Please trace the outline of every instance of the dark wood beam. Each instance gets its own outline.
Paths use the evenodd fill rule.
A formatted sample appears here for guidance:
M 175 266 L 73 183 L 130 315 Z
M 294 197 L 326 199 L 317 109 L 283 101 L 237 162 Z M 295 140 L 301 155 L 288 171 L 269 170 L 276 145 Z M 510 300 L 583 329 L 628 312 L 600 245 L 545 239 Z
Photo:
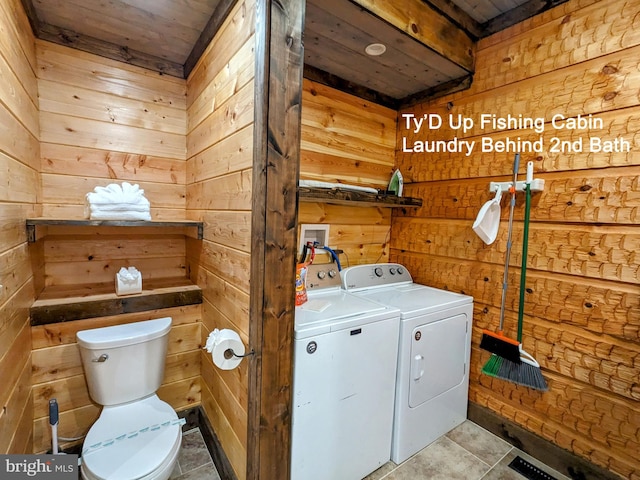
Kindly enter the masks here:
M 421 0 L 426 4 L 448 18 L 452 22 L 457 25 L 466 32 L 474 41 L 482 37 L 484 31 L 481 24 L 474 19 L 459 7 L 449 0 Z
M 309 80 L 329 86 L 336 89 L 353 95 L 383 106 L 396 110 L 399 104 L 399 100 L 371 89 L 344 79 L 340 77 L 324 71 L 310 65 L 304 65 L 304 77 Z
M 482 37 L 485 37 L 509 27 L 526 19 L 564 3 L 569 0 L 529 0 L 529 1 L 490 20 L 481 25 L 483 32 Z
M 293 336 L 295 316 L 295 269 L 297 230 L 297 183 L 299 174 L 303 57 L 302 33 L 304 22 L 304 2 L 297 0 L 257 0 L 253 179 L 252 190 L 252 230 L 249 343 L 256 353 L 249 362 L 248 399 L 247 480 L 288 479 L 290 475 L 291 388 L 293 360 Z
M 406 97 L 400 101 L 398 109 L 404 109 L 432 99 L 442 97 L 449 94 L 467 89 L 471 86 L 473 77 L 472 75 L 468 75 L 461 78 L 452 80 L 430 88 L 412 95 Z
M 210 43 L 220 28 L 231 11 L 237 0 L 221 0 L 218 4 L 209 20 L 192 49 L 184 65 L 184 77 L 187 78 Z
M 349 0 L 392 25 L 470 73 L 475 71 L 475 43 L 469 35 L 443 15 L 420 0 L 396 0 L 392 2 L 383 2 L 375 0 Z
M 35 8 L 34 8 L 32 0 L 21 0 L 21 2 L 25 11 L 34 35 L 37 36 L 40 29 L 40 25 L 41 23 L 37 15 Z
M 182 65 L 161 58 L 128 48 L 124 46 L 120 46 L 66 29 L 47 24 L 41 23 L 40 29 L 36 34 L 38 38 L 100 56 L 108 58 L 176 77 L 184 78 L 184 71 Z

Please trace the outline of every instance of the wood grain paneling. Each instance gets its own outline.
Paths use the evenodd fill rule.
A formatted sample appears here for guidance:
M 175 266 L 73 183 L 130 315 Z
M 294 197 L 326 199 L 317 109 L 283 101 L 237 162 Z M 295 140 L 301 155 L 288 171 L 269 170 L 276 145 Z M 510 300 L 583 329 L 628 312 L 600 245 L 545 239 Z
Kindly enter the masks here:
M 0 451 L 7 452 L 12 452 L 11 443 L 14 438 L 20 435 L 18 431 L 22 426 L 21 421 L 22 415 L 31 415 L 32 406 L 30 401 L 31 393 L 31 365 L 29 361 L 23 365 L 22 371 L 11 388 L 6 390 L 11 390 L 9 394 L 9 401 L 4 404 L 3 414 L 0 418 Z M 31 430 L 31 426 L 29 421 L 25 429 L 28 435 Z M 27 407 L 29 407 L 26 413 Z
M 395 160 L 396 111 L 386 108 L 306 79 L 303 84 L 301 142 L 300 178 L 385 188 L 393 172 Z M 340 258 L 343 266 L 387 261 L 387 245 L 391 215 L 390 210 L 374 206 L 368 207 L 340 206 L 327 204 L 300 202 L 299 207 L 299 223 L 330 223 L 330 246 L 344 251 Z
M 637 51 L 640 46 L 640 32 L 634 20 L 638 5 L 622 1 L 592 2 L 572 1 L 479 42 L 477 69 L 471 89 L 400 112 L 418 115 L 433 113 L 471 118 L 475 125 L 466 132 L 444 127 L 414 134 L 402 122 L 398 129 L 398 166 L 405 175 L 407 195 L 423 198 L 422 208 L 392 212 L 391 258 L 405 264 L 419 282 L 473 295 L 475 303 L 470 399 L 532 432 L 624 478 L 636 478 L 640 472 L 637 410 L 640 348 L 639 260 L 636 252 L 640 246 L 638 180 L 638 85 Z M 502 223 L 496 243 L 486 246 L 470 228 L 482 204 L 491 198 L 489 181 L 510 181 L 514 152 L 434 153 L 401 152 L 404 139 L 450 140 L 454 137 L 479 142 L 504 138 L 541 139 L 543 151 L 523 152 L 522 162 L 534 161 L 536 178 L 545 179 L 545 191 L 533 194 L 524 311 L 524 348 L 539 361 L 550 391 L 542 393 L 480 374 L 489 353 L 477 348 L 484 328 L 498 329 L 506 237 L 507 202 L 503 202 Z M 513 266 L 507 288 L 506 336 L 516 337 L 524 199 L 520 194 L 515 209 Z M 490 123 L 481 124 L 481 115 L 510 116 L 540 119 L 540 127 L 503 129 Z M 594 118 L 601 122 L 583 129 L 562 128 L 552 121 L 555 116 Z M 591 137 L 612 141 L 623 138 L 629 148 L 598 152 L 588 146 Z M 554 153 L 550 147 L 553 137 L 569 142 L 583 142 L 584 147 Z
M 255 1 L 241 1 L 236 4 L 191 72 L 187 81 L 188 103 L 186 194 L 186 217 L 204 221 L 204 239 L 196 245 L 190 238 L 187 243 L 187 263 L 190 279 L 203 289 L 202 323 L 202 343 L 214 328 L 228 328 L 239 332 L 246 344 L 249 321 L 249 299 L 252 179 L 254 121 Z M 247 390 L 246 361 L 237 370 L 223 371 L 214 366 L 210 354 L 201 353 L 201 402 L 207 416 L 238 479 L 245 480 L 247 465 Z
M 185 184 L 186 165 L 184 161 L 153 156 L 91 149 L 77 146 L 43 143 L 41 144 L 42 166 L 42 172 L 53 174 L 64 172 L 68 175 L 75 176 L 89 175 L 118 182 L 126 181 L 171 183 L 181 185 Z
M 210 85 L 221 72 L 227 68 L 226 64 L 233 58 L 237 52 L 242 51 L 251 58 L 252 56 L 255 42 L 250 40 L 255 30 L 255 1 L 241 1 L 231 11 L 189 75 L 188 80 L 189 87 L 188 91 L 187 104 L 190 108 Z M 243 69 L 241 67 L 231 70 L 231 77 Z M 245 59 L 239 64 L 254 63 Z
M 19 0 L 8 0 L 0 4 L 0 125 L 0 236 L 0 327 L 0 395 L 0 454 L 30 453 L 32 449 L 32 427 L 33 405 L 30 398 L 31 382 L 31 339 L 29 333 L 28 309 L 35 297 L 38 282 L 34 282 L 34 271 L 40 264 L 41 250 L 28 248 L 26 241 L 25 219 L 32 215 L 39 215 L 40 185 L 39 173 L 40 165 L 38 104 L 37 84 L 35 71 L 36 61 L 33 36 L 25 13 Z
M 37 40 L 36 44 L 38 59 L 38 79 L 43 79 L 136 100 L 155 105 L 171 106 L 175 108 L 184 110 L 186 106 L 186 86 L 184 80 L 176 78 L 160 75 L 156 72 L 114 61 L 95 55 L 44 41 Z
M 84 216 L 81 208 L 84 204 L 86 194 L 98 186 L 125 181 L 140 184 L 151 203 L 151 213 L 154 218 L 184 217 L 185 196 L 184 192 L 186 165 L 186 81 L 152 73 L 147 70 L 39 40 L 37 44 L 40 105 L 40 138 L 43 143 L 42 153 L 43 213 L 48 216 Z
M 300 140 L 302 75 L 304 59 L 303 38 L 305 4 L 297 1 L 273 2 L 269 0 L 257 1 L 256 100 L 253 177 L 250 312 L 249 339 L 257 354 L 249 358 L 249 390 L 247 479 L 254 480 L 265 478 L 290 478 L 291 387 L 292 375 L 292 344 L 294 324 L 295 262 L 297 220 L 296 189 L 300 168 Z

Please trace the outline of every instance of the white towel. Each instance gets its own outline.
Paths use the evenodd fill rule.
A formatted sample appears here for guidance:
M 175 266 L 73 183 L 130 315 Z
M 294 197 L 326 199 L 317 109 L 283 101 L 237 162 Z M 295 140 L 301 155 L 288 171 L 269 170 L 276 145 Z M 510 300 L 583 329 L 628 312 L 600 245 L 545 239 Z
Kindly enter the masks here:
M 100 205 L 92 204 L 88 205 L 89 211 L 118 212 L 126 211 L 139 212 L 149 212 L 150 208 L 148 204 L 147 205 L 135 204 L 130 204 L 124 203 L 122 204 L 112 204 Z
M 140 189 L 138 184 L 133 185 L 124 181 L 121 185 L 117 184 L 110 184 L 105 187 L 99 186 L 95 187 L 93 192 L 87 193 L 85 197 L 85 205 L 84 212 L 86 218 L 97 220 L 151 220 L 150 209 L 150 202 L 144 196 L 144 190 Z
M 96 209 L 91 211 L 89 216 L 87 218 L 94 220 L 138 220 L 149 221 L 151 220 L 151 216 L 149 212 L 124 211 L 103 211 L 99 209 Z
M 87 193 L 86 198 L 89 203 L 97 205 L 113 204 L 118 203 L 148 203 L 148 200 L 144 196 L 144 190 L 139 188 L 137 184 L 132 185 L 127 182 L 123 182 L 121 185 L 117 184 L 110 184 L 105 187 L 99 186 L 95 187 L 93 192 Z
M 373 193 L 377 194 L 378 190 L 374 188 L 340 183 L 334 183 L 312 180 L 299 180 L 299 187 L 314 187 L 318 188 L 339 189 L 356 191 L 360 191 L 369 193 Z

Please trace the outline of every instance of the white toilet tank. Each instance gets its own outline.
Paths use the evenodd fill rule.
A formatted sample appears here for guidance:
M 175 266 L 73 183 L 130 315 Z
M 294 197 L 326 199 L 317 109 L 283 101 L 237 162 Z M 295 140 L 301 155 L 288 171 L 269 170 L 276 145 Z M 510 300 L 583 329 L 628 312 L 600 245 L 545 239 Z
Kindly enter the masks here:
M 169 316 L 164 318 L 76 332 L 77 339 L 90 395 L 95 402 L 102 405 L 116 405 L 140 399 L 156 392 L 162 382 L 168 342 L 168 336 L 172 320 Z

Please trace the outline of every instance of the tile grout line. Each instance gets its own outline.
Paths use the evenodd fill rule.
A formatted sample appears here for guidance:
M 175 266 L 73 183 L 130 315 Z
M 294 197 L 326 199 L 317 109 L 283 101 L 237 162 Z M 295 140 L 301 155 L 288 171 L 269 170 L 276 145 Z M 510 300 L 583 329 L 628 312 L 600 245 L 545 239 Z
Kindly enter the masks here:
M 479 479 L 477 480 L 481 480 L 487 476 L 490 472 L 494 470 L 496 466 L 502 462 L 515 448 L 516 447 L 511 446 L 511 447 L 497 462 L 490 466 L 490 469 Z

